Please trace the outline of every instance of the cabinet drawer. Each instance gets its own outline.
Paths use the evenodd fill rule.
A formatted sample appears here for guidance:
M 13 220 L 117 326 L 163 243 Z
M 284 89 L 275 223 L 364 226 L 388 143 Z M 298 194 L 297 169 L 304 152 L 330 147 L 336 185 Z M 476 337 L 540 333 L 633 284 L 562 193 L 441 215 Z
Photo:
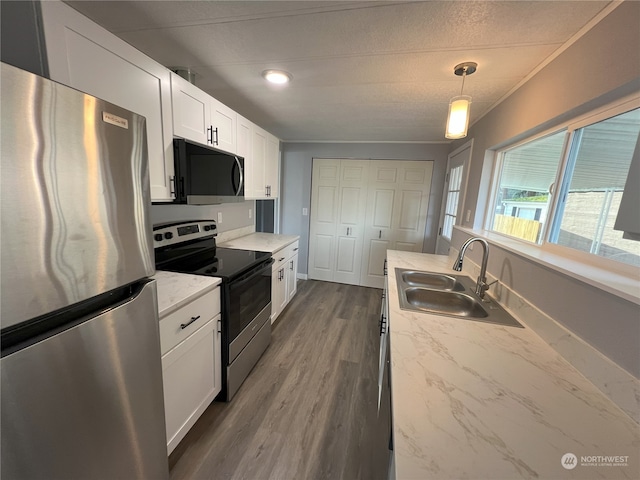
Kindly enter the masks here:
M 296 241 L 286 247 L 286 258 L 289 259 L 294 255 L 298 253 L 299 247 L 299 241 Z
M 282 265 L 284 265 L 288 257 L 287 258 L 287 253 L 286 248 L 282 248 L 284 249 L 281 249 L 276 252 L 274 252 L 272 256 L 274 260 L 273 266 L 272 267 L 273 271 L 277 271 Z
M 205 294 L 160 320 L 160 332 L 161 352 L 163 355 L 197 330 L 203 325 L 217 315 L 220 311 L 220 291 L 219 287 L 214 290 Z M 183 329 L 181 325 L 185 326 Z
M 299 241 L 296 241 L 272 254 L 275 261 L 273 265 L 273 271 L 276 271 L 290 259 L 294 254 L 298 253 Z

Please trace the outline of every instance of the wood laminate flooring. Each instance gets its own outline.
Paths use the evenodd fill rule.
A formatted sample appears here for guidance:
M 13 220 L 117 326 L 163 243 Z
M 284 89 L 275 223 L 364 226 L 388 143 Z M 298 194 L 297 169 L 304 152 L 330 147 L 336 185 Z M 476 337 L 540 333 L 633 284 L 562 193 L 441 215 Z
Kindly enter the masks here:
M 183 440 L 169 457 L 171 479 L 280 479 L 284 480 L 357 479 L 373 480 L 387 477 L 388 451 L 388 416 L 377 412 L 377 383 L 379 338 L 378 323 L 382 290 L 311 280 L 299 281 L 297 294 L 273 326 L 271 344 L 234 398 L 230 403 L 213 402 Z

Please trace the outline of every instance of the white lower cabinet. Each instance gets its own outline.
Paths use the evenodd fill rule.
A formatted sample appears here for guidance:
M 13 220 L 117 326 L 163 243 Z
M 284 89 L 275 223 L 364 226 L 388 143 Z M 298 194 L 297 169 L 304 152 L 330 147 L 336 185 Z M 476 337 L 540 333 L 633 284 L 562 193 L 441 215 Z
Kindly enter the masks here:
M 221 390 L 221 336 L 220 287 L 208 292 L 160 320 L 160 330 L 167 443 L 167 452 L 170 454 Z
M 272 268 L 272 309 L 271 322 L 273 323 L 294 296 L 297 291 L 297 271 L 299 242 L 297 241 L 272 254 L 275 261 Z
M 384 381 L 385 368 L 389 360 L 388 357 L 389 330 L 389 304 L 388 300 L 389 290 L 388 285 L 387 264 L 385 258 L 384 265 L 384 287 L 382 295 L 381 310 L 379 322 L 380 336 L 379 359 L 378 397 L 378 411 L 380 410 Z

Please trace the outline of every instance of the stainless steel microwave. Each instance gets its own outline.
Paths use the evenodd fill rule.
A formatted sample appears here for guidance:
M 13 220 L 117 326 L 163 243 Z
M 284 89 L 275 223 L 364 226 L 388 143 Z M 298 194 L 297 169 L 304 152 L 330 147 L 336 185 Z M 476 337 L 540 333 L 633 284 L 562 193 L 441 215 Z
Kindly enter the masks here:
M 227 203 L 244 201 L 244 159 L 240 157 L 206 146 L 190 142 L 184 139 L 174 139 L 175 183 L 176 198 L 175 203 L 199 205 Z

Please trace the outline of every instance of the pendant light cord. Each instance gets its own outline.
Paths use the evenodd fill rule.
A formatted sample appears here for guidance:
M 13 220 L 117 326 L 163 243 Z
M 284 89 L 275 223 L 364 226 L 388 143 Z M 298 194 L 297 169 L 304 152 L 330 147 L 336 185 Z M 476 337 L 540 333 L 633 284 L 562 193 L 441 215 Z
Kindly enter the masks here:
M 460 92 L 461 97 L 463 95 L 464 83 L 467 72 L 467 67 L 465 66 L 463 70 L 462 81 L 461 94 Z

